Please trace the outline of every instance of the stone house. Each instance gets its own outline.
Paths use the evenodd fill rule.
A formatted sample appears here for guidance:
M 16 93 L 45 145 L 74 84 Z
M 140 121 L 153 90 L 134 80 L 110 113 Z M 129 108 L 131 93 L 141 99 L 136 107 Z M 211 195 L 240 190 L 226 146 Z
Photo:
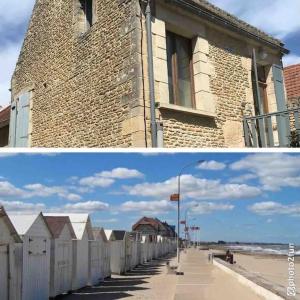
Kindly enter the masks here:
M 12 103 L 10 137 L 10 146 L 31 147 L 245 147 L 242 119 L 245 113 L 255 115 L 277 111 L 279 106 L 285 106 L 285 93 L 282 72 L 282 57 L 287 51 L 282 42 L 272 37 L 203 0 L 37 0 L 11 83 L 12 93 Z

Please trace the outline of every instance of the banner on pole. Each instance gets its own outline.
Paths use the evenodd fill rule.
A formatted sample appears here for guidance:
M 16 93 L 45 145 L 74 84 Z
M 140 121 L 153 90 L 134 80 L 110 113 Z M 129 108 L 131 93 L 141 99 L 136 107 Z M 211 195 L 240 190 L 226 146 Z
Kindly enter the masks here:
M 172 194 L 170 197 L 170 201 L 175 201 L 175 202 L 179 201 L 179 197 L 180 199 L 179 194 Z

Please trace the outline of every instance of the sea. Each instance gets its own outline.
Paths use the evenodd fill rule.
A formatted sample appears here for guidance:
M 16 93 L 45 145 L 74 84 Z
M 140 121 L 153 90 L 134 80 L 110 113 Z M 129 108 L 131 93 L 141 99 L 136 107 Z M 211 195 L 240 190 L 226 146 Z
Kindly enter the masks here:
M 256 254 L 260 254 L 281 255 L 288 255 L 290 252 L 290 248 L 288 244 L 232 244 L 230 245 L 226 245 L 226 248 L 230 249 L 234 251 L 235 250 L 239 252 L 244 252 Z M 298 245 L 294 245 L 294 256 L 300 256 L 300 246 Z

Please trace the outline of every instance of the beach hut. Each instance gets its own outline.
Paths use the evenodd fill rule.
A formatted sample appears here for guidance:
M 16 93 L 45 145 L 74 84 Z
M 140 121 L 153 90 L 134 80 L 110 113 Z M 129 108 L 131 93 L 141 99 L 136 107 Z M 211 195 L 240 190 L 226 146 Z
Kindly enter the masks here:
M 57 213 L 53 213 L 44 215 L 48 216 L 68 216 L 70 219 L 76 237 L 73 241 L 73 259 L 72 282 L 72 290 L 76 290 L 83 287 L 88 285 L 89 281 L 89 241 L 93 240 L 93 236 L 91 223 L 90 218 L 88 214 L 81 214 Z
M 16 300 L 20 299 L 21 283 L 21 268 L 20 264 L 16 264 L 17 262 L 15 258 L 15 251 L 22 245 L 22 241 L 17 232 L 6 213 L 5 209 L 2 207 L 0 207 L 0 300 Z
M 16 253 L 17 257 L 16 258 L 22 269 L 22 276 L 21 300 L 47 300 L 49 296 L 50 266 L 50 247 L 51 233 L 41 212 L 40 214 L 30 215 L 8 215 L 17 232 L 23 241 L 21 250 Z
M 126 231 L 118 230 L 105 230 L 105 232 L 106 236 L 110 243 L 111 256 L 110 259 L 111 272 L 115 274 L 124 274 L 126 271 Z
M 73 256 L 72 247 L 73 239 L 76 239 L 76 237 L 72 226 L 69 217 L 63 216 L 45 216 L 45 220 L 47 224 L 52 235 L 51 243 L 50 262 L 50 297 L 55 297 L 61 294 L 66 293 L 72 290 L 72 278 Z
M 110 244 L 107 238 L 103 228 L 93 228 L 93 231 L 94 239 L 100 242 L 100 246 L 101 264 L 101 270 L 102 278 L 104 279 L 111 276 L 110 259 Z
M 141 234 L 137 232 L 134 232 L 130 233 L 130 239 L 132 244 L 131 251 L 132 249 L 131 258 L 131 269 L 142 263 L 141 256 Z

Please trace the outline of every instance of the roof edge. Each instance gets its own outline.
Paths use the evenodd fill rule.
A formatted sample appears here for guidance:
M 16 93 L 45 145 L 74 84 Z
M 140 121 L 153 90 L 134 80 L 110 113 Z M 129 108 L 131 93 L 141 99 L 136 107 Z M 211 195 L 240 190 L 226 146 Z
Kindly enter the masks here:
M 240 28 L 235 24 L 229 20 L 227 20 L 218 15 L 208 11 L 203 8 L 198 4 L 189 0 L 165 0 L 166 3 L 174 4 L 199 16 L 203 17 L 208 20 L 214 23 L 230 29 L 238 33 L 242 33 L 248 37 L 265 44 L 271 47 L 279 50 L 283 54 L 289 54 L 291 51 L 285 48 L 283 43 L 279 44 L 274 43 L 251 32 L 246 30 L 247 29 Z M 242 22 L 241 20 L 238 21 Z

